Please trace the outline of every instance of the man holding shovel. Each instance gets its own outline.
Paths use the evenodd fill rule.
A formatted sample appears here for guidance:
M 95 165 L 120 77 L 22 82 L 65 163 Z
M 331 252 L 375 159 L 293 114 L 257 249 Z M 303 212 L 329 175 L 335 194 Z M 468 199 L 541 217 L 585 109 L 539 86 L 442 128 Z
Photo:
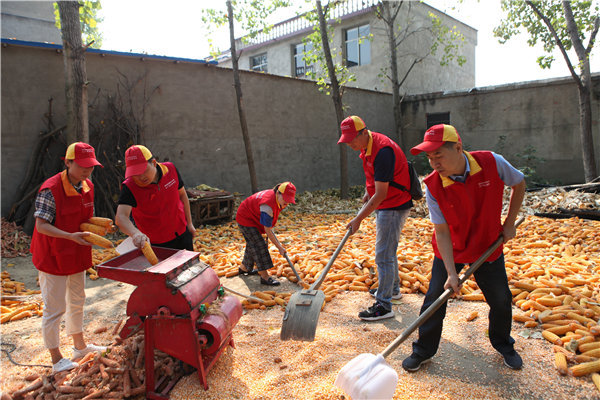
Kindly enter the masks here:
M 369 131 L 362 119 L 356 116 L 349 116 L 341 122 L 342 134 L 337 144 L 345 143 L 354 150 L 360 152 L 366 179 L 366 190 L 363 200 L 365 204 L 359 213 L 348 225 L 352 233 L 357 232 L 363 219 L 377 210 L 376 225 L 376 261 L 378 272 L 378 288 L 372 293 L 377 301 L 366 310 L 360 312 L 358 316 L 361 320 L 371 321 L 394 317 L 391 300 L 400 298 L 397 252 L 399 238 L 403 226 L 413 205 L 410 193 L 400 187 L 411 187 L 407 161 L 403 152 L 396 143 L 383 134 Z
M 526 186 L 522 173 L 514 168 L 501 156 L 489 151 L 465 152 L 457 130 L 451 125 L 440 124 L 431 127 L 425 133 L 423 142 L 410 150 L 413 156 L 425 151 L 434 171 L 424 179 L 427 186 L 426 199 L 431 219 L 435 230 L 432 242 L 435 255 L 432 268 L 431 280 L 421 310 L 422 314 L 447 288 L 451 288 L 459 294 L 458 274 L 465 264 L 473 263 L 502 234 L 504 243 L 516 235 L 515 221 L 523 200 Z M 492 345 L 503 357 L 505 365 L 513 369 L 521 369 L 522 359 L 513 347 L 515 341 L 510 335 L 512 319 L 512 296 L 509 289 L 502 250 L 500 245 L 474 274 L 476 280 L 490 308 L 489 317 L 489 338 Z M 417 371 L 423 363 L 428 362 L 437 351 L 441 337 L 443 321 L 446 311 L 446 302 L 420 326 L 418 339 L 413 344 L 413 352 L 402 364 L 404 369 L 411 372 Z M 501 217 L 504 185 L 512 187 L 507 217 L 502 224 Z

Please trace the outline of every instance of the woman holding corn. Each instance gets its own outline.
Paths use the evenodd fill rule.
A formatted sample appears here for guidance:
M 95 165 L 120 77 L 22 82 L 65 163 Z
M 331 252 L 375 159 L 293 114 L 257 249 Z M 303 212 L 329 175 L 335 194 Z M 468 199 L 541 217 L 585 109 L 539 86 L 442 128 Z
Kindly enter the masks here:
M 242 265 L 239 269 L 239 273 L 245 275 L 259 274 L 261 284 L 273 286 L 280 285 L 280 282 L 268 275 L 267 270 L 274 267 L 268 248 L 268 244 L 262 235 L 266 234 L 268 239 L 277 247 L 281 255 L 285 255 L 286 251 L 275 235 L 272 229 L 276 224 L 280 212 L 289 204 L 295 204 L 296 187 L 290 182 L 284 182 L 271 189 L 256 193 L 242 201 L 237 211 L 236 218 L 239 228 L 245 238 L 246 244 Z M 255 263 L 258 271 L 253 270 Z
M 91 244 L 84 239 L 89 233 L 79 231 L 79 225 L 93 216 L 94 196 L 94 187 L 89 178 L 95 166 L 100 164 L 96 159 L 93 147 L 83 142 L 77 142 L 68 146 L 64 160 L 66 169 L 45 181 L 40 188 L 36 198 L 34 215 L 36 222 L 31 242 L 32 262 L 39 271 L 39 281 L 44 307 L 42 321 L 42 333 L 45 345 L 51 355 L 54 373 L 75 368 L 78 364 L 62 356 L 59 339 L 61 318 L 66 311 L 66 330 L 73 340 L 73 359 L 80 358 L 90 352 L 103 351 L 107 348 L 86 343 L 83 336 L 83 309 L 85 298 L 85 271 L 92 266 L 92 253 Z
M 192 219 L 189 200 L 187 196 L 182 178 L 172 162 L 158 163 L 151 153 L 144 145 L 132 145 L 125 152 L 126 167 L 125 180 L 122 186 L 115 218 L 116 225 L 126 234 L 132 237 L 134 245 L 141 249 L 146 241 L 153 245 L 176 249 L 185 249 L 193 251 L 193 238 L 196 234 Z M 131 222 L 130 215 L 132 215 L 136 225 Z

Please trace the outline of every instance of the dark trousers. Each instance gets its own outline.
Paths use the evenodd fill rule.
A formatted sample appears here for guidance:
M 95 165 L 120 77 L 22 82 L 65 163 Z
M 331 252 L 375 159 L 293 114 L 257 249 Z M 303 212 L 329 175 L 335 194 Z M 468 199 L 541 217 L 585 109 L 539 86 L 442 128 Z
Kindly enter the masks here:
M 181 235 L 177 235 L 173 240 L 163 243 L 157 244 L 153 243 L 151 244 L 155 246 L 169 248 L 183 250 L 183 249 L 193 251 L 193 235 L 186 229 Z
M 492 345 L 499 353 L 506 353 L 513 350 L 514 339 L 510 335 L 512 320 L 512 295 L 509 289 L 503 255 L 494 261 L 483 263 L 474 274 L 475 279 L 485 297 L 486 301 L 490 307 L 489 316 L 489 338 Z M 425 358 L 430 358 L 437 352 L 442 334 L 443 320 L 445 316 L 447 304 L 445 302 L 419 329 L 419 337 L 413 344 L 413 352 Z M 447 279 L 447 273 L 442 259 L 434 257 L 431 280 L 420 313 L 422 313 L 444 293 L 444 285 Z M 465 264 L 455 264 L 458 273 Z

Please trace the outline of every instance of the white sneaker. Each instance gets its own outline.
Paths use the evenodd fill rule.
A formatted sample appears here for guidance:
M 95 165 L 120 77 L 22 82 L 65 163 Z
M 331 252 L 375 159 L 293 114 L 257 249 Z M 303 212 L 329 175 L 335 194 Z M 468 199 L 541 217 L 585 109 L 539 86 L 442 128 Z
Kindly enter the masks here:
M 398 292 L 400 293 L 394 294 L 393 293 L 391 299 L 396 300 L 402 298 L 402 293 Z M 376 295 L 377 289 L 372 289 L 368 292 L 370 293 L 372 297 L 376 297 Z
M 79 366 L 78 364 L 72 361 L 65 358 L 63 358 L 53 365 L 53 371 L 54 373 L 73 369 Z
M 82 358 L 87 354 L 91 352 L 98 352 L 102 353 L 106 351 L 107 347 L 103 346 L 97 346 L 93 344 L 88 344 L 86 348 L 79 350 L 75 348 L 73 348 L 73 353 L 72 360 L 79 359 L 77 358 Z

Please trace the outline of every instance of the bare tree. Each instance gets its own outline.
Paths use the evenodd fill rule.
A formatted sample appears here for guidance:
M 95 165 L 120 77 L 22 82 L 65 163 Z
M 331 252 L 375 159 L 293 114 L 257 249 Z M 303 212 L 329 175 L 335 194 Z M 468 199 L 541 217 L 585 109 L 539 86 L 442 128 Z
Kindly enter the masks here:
M 380 1 L 377 5 L 375 12 L 377 16 L 385 25 L 388 41 L 390 61 L 389 74 L 385 68 L 381 73 L 392 82 L 393 110 L 395 125 L 396 140 L 401 148 L 403 148 L 402 116 L 401 105 L 403 97 L 400 93 L 400 89 L 415 66 L 432 55 L 436 54 L 437 50 L 441 47 L 444 53 L 440 59 L 440 65 L 445 66 L 454 60 L 461 66 L 466 62 L 466 57 L 459 55 L 464 38 L 462 34 L 445 26 L 437 15 L 430 13 L 431 25 L 414 24 L 411 17 L 412 1 Z M 399 55 L 398 48 L 409 39 L 416 36 L 420 37 L 425 35 L 429 36 L 431 45 L 427 47 L 421 47 L 416 51 Z M 398 64 L 399 57 L 409 62 L 409 66 L 401 76 Z M 406 11 L 406 17 L 404 24 L 400 23 L 399 13 L 404 7 Z
M 327 25 L 324 11 L 320 0 L 316 0 L 316 9 L 319 22 L 319 28 L 323 52 L 330 82 L 332 100 L 334 104 L 336 114 L 338 137 L 341 136 L 340 125 L 344 118 L 342 98 L 342 88 L 339 84 L 330 49 Z M 347 151 L 345 143 L 338 145 L 340 153 L 340 195 L 343 200 L 349 197 L 349 189 L 347 159 Z
M 240 81 L 238 64 L 239 56 L 236 51 L 236 46 L 234 32 L 234 17 L 232 3 L 228 0 L 227 3 L 230 39 L 233 75 L 239 117 L 245 148 L 251 183 L 251 189 L 253 193 L 258 192 L 258 186 L 250 138 L 248 132 L 248 128 L 243 104 L 241 84 Z
M 67 143 L 78 141 L 89 142 L 88 109 L 87 77 L 85 59 L 85 48 L 82 41 L 79 12 L 79 2 L 73 1 L 59 1 L 58 4 L 61 23 L 61 33 L 63 42 L 66 104 L 67 116 Z

